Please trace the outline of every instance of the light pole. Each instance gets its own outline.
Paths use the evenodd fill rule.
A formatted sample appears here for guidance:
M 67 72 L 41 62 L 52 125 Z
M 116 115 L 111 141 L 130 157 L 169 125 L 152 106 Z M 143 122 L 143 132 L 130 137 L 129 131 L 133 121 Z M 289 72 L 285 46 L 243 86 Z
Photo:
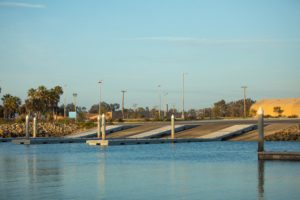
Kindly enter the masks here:
M 164 98 L 165 110 L 164 117 L 167 117 L 168 115 L 168 104 L 167 100 L 168 92 L 165 92 L 164 94 Z
M 101 79 L 99 82 L 98 80 L 99 86 L 100 97 L 99 104 L 99 116 L 101 116 L 101 97 L 102 99 L 101 94 L 101 85 L 103 82 Z
M 161 85 L 158 85 L 159 91 L 159 121 L 161 118 Z
M 64 120 L 66 117 L 66 90 L 67 86 L 68 85 L 64 84 Z
M 185 75 L 188 73 L 183 73 L 182 80 L 183 81 L 182 84 L 183 84 L 182 87 L 182 94 L 183 92 L 182 97 L 182 118 L 184 121 L 185 117 Z
M 246 111 L 246 92 L 247 86 L 243 86 L 240 88 L 243 88 L 244 94 L 244 118 L 248 117 L 247 116 Z
M 124 116 L 124 98 L 126 92 L 128 92 L 124 90 L 120 91 L 122 92 L 122 115 L 123 121 L 125 117 Z
M 77 93 L 73 93 L 74 102 L 74 106 L 75 118 L 75 123 L 77 120 L 77 115 L 76 102 L 76 97 L 79 95 Z

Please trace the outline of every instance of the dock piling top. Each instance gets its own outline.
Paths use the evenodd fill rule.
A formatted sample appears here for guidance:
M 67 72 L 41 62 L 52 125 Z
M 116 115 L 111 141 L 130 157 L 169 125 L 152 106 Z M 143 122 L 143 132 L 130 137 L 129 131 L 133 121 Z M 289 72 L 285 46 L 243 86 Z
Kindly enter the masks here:
M 101 126 L 102 130 L 102 140 L 105 140 L 106 138 L 106 121 L 105 116 L 106 115 L 102 114 L 102 128 Z
M 260 107 L 257 113 L 258 115 L 258 132 L 259 136 L 258 143 L 258 152 L 263 152 L 264 150 L 264 112 L 262 108 L 263 107 Z
M 35 116 L 33 119 L 33 138 L 36 138 L 37 134 L 37 119 Z
M 263 115 L 264 113 L 264 111 L 262 107 L 259 107 L 258 112 L 257 110 L 257 115 Z
M 101 134 L 101 117 L 102 116 L 98 115 L 97 120 L 97 126 L 98 124 L 97 131 L 97 138 L 100 138 Z
M 25 135 L 28 140 L 29 137 L 29 115 L 26 115 L 25 122 Z
M 171 139 L 174 139 L 175 137 L 175 128 L 174 115 L 172 115 L 171 118 Z

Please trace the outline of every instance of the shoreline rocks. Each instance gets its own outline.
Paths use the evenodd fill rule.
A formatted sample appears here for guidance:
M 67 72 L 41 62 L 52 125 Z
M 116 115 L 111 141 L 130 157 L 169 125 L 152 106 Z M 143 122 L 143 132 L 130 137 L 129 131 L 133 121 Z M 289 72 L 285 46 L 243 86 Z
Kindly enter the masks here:
M 75 124 L 65 124 L 44 122 L 40 122 L 38 125 L 38 131 L 37 136 L 40 137 L 58 137 L 68 135 L 80 130 L 79 126 Z M 0 137 L 4 138 L 17 137 L 24 137 L 25 135 L 25 123 L 15 123 L 11 124 L 0 124 Z M 32 134 L 32 123 L 30 123 L 29 128 L 29 132 L 31 136 Z
M 265 137 L 265 140 L 268 141 L 300 141 L 300 126 L 298 125 L 290 128 L 284 129 L 273 134 Z

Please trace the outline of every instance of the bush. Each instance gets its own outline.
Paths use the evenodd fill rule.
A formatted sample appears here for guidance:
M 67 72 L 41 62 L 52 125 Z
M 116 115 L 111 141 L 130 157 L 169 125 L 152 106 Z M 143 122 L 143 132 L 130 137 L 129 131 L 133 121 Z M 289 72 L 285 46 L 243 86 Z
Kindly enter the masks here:
M 288 116 L 288 118 L 298 118 L 298 115 L 290 115 L 292 116 Z

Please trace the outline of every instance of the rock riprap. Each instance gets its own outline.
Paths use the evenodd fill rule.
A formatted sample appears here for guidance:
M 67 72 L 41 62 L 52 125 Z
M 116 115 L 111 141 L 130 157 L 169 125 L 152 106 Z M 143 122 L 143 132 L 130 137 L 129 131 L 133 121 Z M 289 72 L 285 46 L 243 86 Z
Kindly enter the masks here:
M 80 128 L 78 125 L 74 124 L 66 124 L 43 122 L 42 122 L 38 124 L 38 131 L 37 136 L 40 137 L 56 137 L 68 135 L 75 132 L 79 130 Z M 4 138 L 15 137 L 24 137 L 25 135 L 25 123 L 15 123 L 11 124 L 0 124 L 0 137 Z M 29 128 L 29 132 L 31 136 L 32 134 L 32 123 L 30 123 Z
M 273 134 L 265 137 L 265 140 L 268 141 L 300 141 L 300 125 L 296 125 L 298 126 L 289 127 L 291 128 L 284 129 Z

